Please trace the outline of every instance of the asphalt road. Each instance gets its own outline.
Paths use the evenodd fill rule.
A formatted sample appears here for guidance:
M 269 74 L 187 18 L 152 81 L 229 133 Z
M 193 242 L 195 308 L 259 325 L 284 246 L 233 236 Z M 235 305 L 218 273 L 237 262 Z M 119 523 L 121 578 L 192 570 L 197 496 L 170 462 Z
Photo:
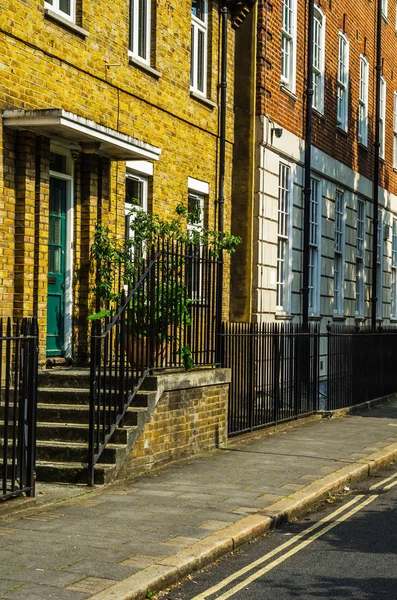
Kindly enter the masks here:
M 342 497 L 330 498 L 320 511 L 294 523 L 287 524 L 203 571 L 192 576 L 180 586 L 163 593 L 158 597 L 162 600 L 245 600 L 253 598 L 260 600 L 320 599 L 397 600 L 397 467 L 357 485 Z

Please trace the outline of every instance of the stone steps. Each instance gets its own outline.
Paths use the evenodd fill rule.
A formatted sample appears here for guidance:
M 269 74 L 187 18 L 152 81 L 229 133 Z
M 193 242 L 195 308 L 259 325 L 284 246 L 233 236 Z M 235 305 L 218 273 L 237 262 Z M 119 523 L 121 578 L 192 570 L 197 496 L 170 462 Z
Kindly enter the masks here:
M 89 371 L 85 369 L 66 369 L 52 369 L 39 373 L 38 384 L 36 469 L 38 481 L 66 483 L 87 483 L 87 471 L 89 428 Z M 156 403 L 156 391 L 140 391 L 134 399 L 133 405 L 128 409 L 122 427 L 118 428 L 112 439 L 101 455 L 99 464 L 95 465 L 95 483 L 102 484 L 109 482 L 115 477 L 119 467 L 146 421 L 148 414 Z

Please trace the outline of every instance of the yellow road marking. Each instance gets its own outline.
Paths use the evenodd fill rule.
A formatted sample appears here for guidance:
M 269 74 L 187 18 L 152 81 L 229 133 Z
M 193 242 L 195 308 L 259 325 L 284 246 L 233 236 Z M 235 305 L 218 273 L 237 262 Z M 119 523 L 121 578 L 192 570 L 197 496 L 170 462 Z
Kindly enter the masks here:
M 297 542 L 308 534 L 317 529 L 334 518 L 336 516 L 343 512 L 360 500 L 364 498 L 364 495 L 358 495 L 351 500 L 328 515 L 319 521 L 310 526 L 303 531 L 255 561 L 226 578 L 219 583 L 196 596 L 193 600 L 204 600 L 244 574 L 265 562 L 271 558 Z
M 395 481 L 391 483 L 384 487 L 383 490 L 386 491 L 390 489 L 396 485 L 397 485 L 397 481 Z
M 378 495 L 374 495 L 361 503 L 360 505 L 355 507 L 347 513 L 343 515 L 334 522 L 314 534 L 308 539 L 300 543 L 300 544 L 247 578 L 242 582 L 233 587 L 222 595 L 217 597 L 217 600 L 226 600 L 244 588 L 252 582 L 259 578 L 298 552 L 335 527 L 340 523 L 344 521 L 354 514 L 359 511 L 372 502 L 378 497 Z M 201 597 L 198 596 L 192 600 L 196 600 Z
M 373 485 L 369 488 L 369 490 L 373 490 L 378 488 L 382 486 L 384 484 L 396 478 L 397 478 L 397 473 L 394 474 L 379 482 Z

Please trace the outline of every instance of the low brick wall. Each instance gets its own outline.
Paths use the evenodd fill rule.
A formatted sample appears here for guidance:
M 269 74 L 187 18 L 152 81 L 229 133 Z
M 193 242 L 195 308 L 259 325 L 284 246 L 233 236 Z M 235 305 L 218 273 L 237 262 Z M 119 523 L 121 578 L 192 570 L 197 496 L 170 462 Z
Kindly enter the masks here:
M 177 460 L 214 449 L 227 440 L 227 412 L 230 375 L 229 368 L 188 373 L 163 375 L 151 378 L 150 385 L 158 391 L 159 399 L 152 413 L 134 444 L 129 455 L 119 473 L 118 478 L 130 477 L 149 471 Z

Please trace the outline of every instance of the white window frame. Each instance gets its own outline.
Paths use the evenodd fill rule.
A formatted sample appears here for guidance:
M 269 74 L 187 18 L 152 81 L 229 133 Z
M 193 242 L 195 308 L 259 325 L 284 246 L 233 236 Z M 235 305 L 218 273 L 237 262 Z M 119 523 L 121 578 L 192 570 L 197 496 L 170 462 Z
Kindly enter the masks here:
M 348 97 L 349 75 L 349 42 L 347 37 L 341 30 L 338 36 L 338 63 L 337 86 L 337 124 L 342 130 L 347 132 L 348 128 Z
M 190 90 L 205 97 L 207 94 L 207 73 L 208 51 L 208 0 L 203 0 L 204 6 L 204 21 L 198 18 L 192 12 L 191 19 L 191 62 L 190 85 Z M 202 86 L 200 85 L 199 78 L 199 39 L 202 35 L 203 51 L 201 68 L 202 70 Z
M 133 206 L 136 211 L 140 211 L 147 212 L 148 208 L 148 178 L 138 174 L 128 169 L 126 172 L 126 179 L 134 180 L 138 182 L 142 185 L 142 201 L 141 205 L 136 205 L 129 203 L 125 202 L 125 222 L 126 220 L 125 232 L 126 240 L 132 240 L 134 236 L 133 232 L 130 227 L 134 220 L 134 216 L 130 214 Z M 127 219 L 129 220 L 127 225 Z
M 390 307 L 390 319 L 397 319 L 397 219 L 393 217 L 392 230 L 392 249 L 391 272 L 391 284 Z
M 281 33 L 282 37 L 281 50 L 281 81 L 283 85 L 289 89 L 292 93 L 296 93 L 296 51 L 297 29 L 297 0 L 282 0 L 282 26 Z
M 393 110 L 393 168 L 397 170 L 397 91 L 395 91 L 393 97 L 394 101 Z
M 320 265 L 321 263 L 321 231 L 322 209 L 322 188 L 321 181 L 312 176 L 311 181 L 310 212 L 309 251 L 309 291 L 308 295 L 309 305 L 309 314 L 318 316 L 320 308 L 320 295 L 321 273 Z
M 360 58 L 359 94 L 358 126 L 358 140 L 363 146 L 367 147 L 368 143 L 368 99 L 369 77 L 369 63 L 366 57 L 361 53 Z
M 381 0 L 382 6 L 382 15 L 386 20 L 388 16 L 388 0 Z
M 325 36 L 326 18 L 324 13 L 320 6 L 315 5 L 314 14 L 313 56 L 313 63 L 312 67 L 313 75 L 313 108 L 322 114 L 324 111 L 324 80 L 325 58 Z
M 143 30 L 143 35 L 145 36 L 143 53 L 140 48 L 142 32 L 140 30 L 140 26 L 141 12 L 139 4 L 139 0 L 130 0 L 130 20 L 129 43 L 128 55 L 150 66 L 151 31 L 151 0 L 144 0 L 145 6 L 145 16 L 141 17 L 145 19 Z
M 75 24 L 76 18 L 76 0 L 69 0 L 70 4 L 70 14 L 69 14 L 60 9 L 60 4 L 61 0 L 52 0 L 52 2 L 45 0 L 44 4 L 45 8 L 58 14 L 65 19 Z
M 366 217 L 365 202 L 362 200 L 358 200 L 357 211 L 357 229 L 356 252 L 356 289 L 355 312 L 355 316 L 364 317 L 364 304 L 365 282 L 365 255 Z
M 345 194 L 343 191 L 336 189 L 335 206 L 335 225 L 334 248 L 334 315 L 344 315 L 344 272 L 345 250 L 345 211 L 346 203 Z
M 292 238 L 293 184 L 293 172 L 292 165 L 280 160 L 279 167 L 278 192 L 278 225 L 277 248 L 276 290 L 276 313 L 290 314 L 291 310 L 292 266 L 292 246 L 291 242 Z
M 189 204 L 189 199 L 192 198 L 198 202 L 200 210 L 200 221 L 196 224 L 188 223 L 187 228 L 189 233 L 193 233 L 195 231 L 202 231 L 204 226 L 205 210 L 205 195 L 189 188 L 188 193 L 188 206 Z M 198 278 L 199 285 L 199 289 L 194 289 L 194 282 L 197 276 L 193 273 L 191 289 L 188 290 L 191 300 L 198 301 L 201 299 L 200 295 L 203 285 L 203 265 L 201 260 L 203 255 L 203 249 L 201 243 L 198 250 L 199 252 Z
M 376 319 L 382 319 L 383 309 L 383 255 L 384 251 L 383 228 L 383 213 L 379 210 L 378 225 L 377 248 L 377 271 L 376 292 L 377 296 L 376 309 Z
M 356 288 L 355 311 L 355 315 L 358 317 L 364 317 L 364 305 L 365 283 L 365 260 L 366 238 L 366 209 L 364 200 L 358 200 L 357 209 L 357 228 L 356 251 Z
M 385 160 L 385 133 L 386 111 L 386 97 L 387 99 L 386 90 L 386 82 L 385 78 L 381 75 L 380 88 L 380 106 L 379 121 L 379 125 L 380 157 L 381 159 Z

